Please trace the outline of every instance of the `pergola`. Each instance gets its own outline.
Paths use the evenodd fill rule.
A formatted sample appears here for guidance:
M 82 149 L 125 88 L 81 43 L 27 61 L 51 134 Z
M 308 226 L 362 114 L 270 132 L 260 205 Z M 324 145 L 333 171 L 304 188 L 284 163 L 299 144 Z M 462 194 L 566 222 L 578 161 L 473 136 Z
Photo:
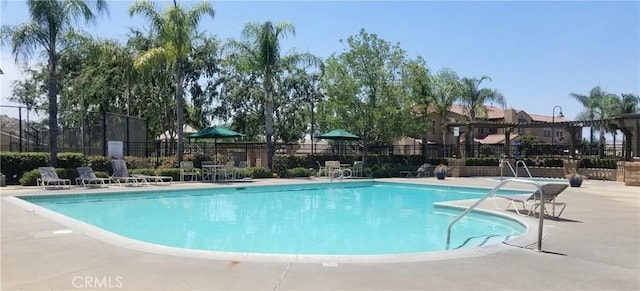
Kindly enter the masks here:
M 564 128 L 569 134 L 569 144 L 572 158 L 575 158 L 575 148 L 578 143 L 577 134 L 584 127 L 600 127 L 608 128 L 612 130 L 620 130 L 624 135 L 626 140 L 625 149 L 625 160 L 631 160 L 631 154 L 640 155 L 640 114 L 639 113 L 629 114 L 616 115 L 606 119 L 578 121 L 548 122 L 512 123 L 507 122 L 475 121 L 453 122 L 443 124 L 447 131 L 452 132 L 453 127 L 458 127 L 461 134 L 456 137 L 456 156 L 459 157 L 460 137 L 463 133 L 468 133 L 474 128 L 500 128 L 504 129 L 505 139 L 504 147 L 505 153 L 509 153 L 510 145 L 510 137 L 513 130 L 520 128 Z

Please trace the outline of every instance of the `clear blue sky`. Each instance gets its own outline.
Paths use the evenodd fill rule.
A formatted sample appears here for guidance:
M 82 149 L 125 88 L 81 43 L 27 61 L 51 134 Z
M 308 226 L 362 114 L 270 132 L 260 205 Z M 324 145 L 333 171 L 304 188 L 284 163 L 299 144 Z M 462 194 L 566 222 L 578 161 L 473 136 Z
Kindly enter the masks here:
M 338 41 L 356 33 L 362 28 L 390 42 L 398 42 L 410 57 L 423 56 L 433 72 L 445 67 L 453 68 L 462 77 L 479 77 L 485 74 L 494 80 L 485 86 L 500 90 L 505 96 L 509 106 L 535 114 L 551 116 L 554 105 L 562 106 L 566 118 L 573 119 L 583 107 L 569 96 L 571 92 L 586 94 L 595 86 L 599 85 L 605 90 L 614 94 L 640 92 L 640 2 L 518 2 L 438 2 L 424 1 L 402 2 L 322 1 L 273 2 L 215 1 L 216 18 L 202 23 L 201 30 L 224 39 L 232 37 L 238 38 L 243 24 L 250 21 L 287 21 L 295 24 L 297 35 L 283 42 L 284 51 L 294 48 L 325 57 L 345 49 Z M 81 26 L 94 35 L 109 38 L 122 39 L 130 27 L 145 27 L 140 16 L 128 17 L 129 1 L 110 1 L 110 16 L 99 19 L 96 26 Z M 2 24 L 16 24 L 29 21 L 25 1 L 0 1 Z M 12 63 L 13 59 L 7 47 L 1 47 L 1 65 L 5 73 L 2 77 L 2 104 L 7 104 L 6 97 L 10 94 L 9 81 L 20 77 L 19 71 Z M 187 7 L 197 2 L 183 2 Z M 163 7 L 170 2 L 158 2 Z

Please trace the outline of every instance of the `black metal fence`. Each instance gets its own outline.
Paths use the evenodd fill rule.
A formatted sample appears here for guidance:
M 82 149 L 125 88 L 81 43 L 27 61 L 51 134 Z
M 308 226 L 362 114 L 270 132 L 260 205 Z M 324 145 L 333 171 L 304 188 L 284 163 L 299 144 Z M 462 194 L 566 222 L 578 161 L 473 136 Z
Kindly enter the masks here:
M 59 110 L 58 127 L 58 138 L 57 142 L 59 152 L 80 152 L 86 155 L 107 155 L 107 141 L 122 141 L 124 146 L 123 150 L 125 155 L 146 157 L 150 155 L 148 148 L 137 145 L 147 143 L 147 124 L 145 120 L 139 118 L 106 112 Z M 40 108 L 29 108 L 21 106 L 0 105 L 1 118 L 0 131 L 1 136 L 0 150 L 16 152 L 49 152 L 50 132 L 47 119 L 41 116 L 47 116 L 46 109 Z
M 148 130 L 146 121 L 142 119 L 108 112 L 86 112 L 59 110 L 59 127 L 58 148 L 59 152 L 78 152 L 88 155 L 107 155 L 107 141 L 123 141 L 123 155 L 154 158 L 158 161 L 176 154 L 177 144 L 176 140 L 147 140 Z M 16 152 L 49 152 L 49 134 L 48 123 L 44 117 L 48 114 L 45 109 L 19 106 L 0 105 L 0 150 Z M 565 144 L 547 145 L 539 145 L 533 148 L 527 148 L 517 145 L 512 145 L 506 154 L 502 145 L 490 145 L 474 144 L 472 149 L 466 149 L 464 145 L 457 146 L 449 144 L 445 145 L 429 144 L 424 150 L 426 158 L 453 158 L 457 153 L 462 157 L 502 157 L 506 155 L 527 158 L 543 157 L 566 158 L 571 157 L 570 146 Z M 299 154 L 341 156 L 362 156 L 362 148 L 357 142 L 315 142 L 298 144 L 275 144 L 275 154 Z M 245 159 L 248 151 L 266 151 L 265 143 L 255 142 L 224 142 L 185 140 L 185 154 L 203 154 L 213 156 L 221 155 L 234 156 L 236 160 Z M 623 143 L 614 146 L 582 145 L 577 147 L 575 155 L 579 158 L 607 158 L 620 158 L 624 156 Z M 402 155 L 407 156 L 422 155 L 423 149 L 419 143 L 410 145 L 376 146 L 368 148 L 368 155 Z

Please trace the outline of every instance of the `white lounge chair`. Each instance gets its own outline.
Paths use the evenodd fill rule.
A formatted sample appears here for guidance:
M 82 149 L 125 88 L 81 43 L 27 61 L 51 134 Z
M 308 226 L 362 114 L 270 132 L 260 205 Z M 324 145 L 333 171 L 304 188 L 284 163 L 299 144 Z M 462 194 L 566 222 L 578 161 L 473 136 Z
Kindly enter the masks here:
M 540 196 L 540 191 L 536 190 L 535 192 L 526 194 L 510 195 L 494 195 L 494 202 L 497 209 L 499 209 L 495 197 L 509 200 L 509 203 L 504 210 L 508 210 L 512 205 L 518 215 L 528 216 L 535 212 L 535 211 L 541 204 Z M 557 196 L 569 186 L 566 184 L 554 183 L 542 184 L 541 187 L 544 192 L 544 201 L 545 205 L 552 205 L 552 216 L 556 217 L 560 217 L 566 206 L 566 203 L 559 202 L 555 201 Z M 526 210 L 528 205 L 528 211 L 526 215 L 520 212 L 516 203 L 521 203 L 523 208 Z M 557 216 L 555 214 L 555 206 L 563 206 Z M 544 211 L 547 213 L 545 207 Z
M 40 167 L 38 168 L 41 177 L 36 180 L 37 186 L 41 186 L 45 189 L 48 187 L 70 188 L 71 184 L 71 179 L 63 179 L 59 178 L 55 170 L 55 168 L 51 167 Z
M 149 183 L 144 177 L 138 176 L 130 176 L 127 168 L 125 160 L 115 159 L 111 160 L 113 175 L 111 178 L 111 180 L 116 182 L 118 185 L 122 185 L 121 181 L 130 185 L 137 186 L 141 186 Z
M 91 167 L 78 167 L 77 169 L 79 176 L 76 180 L 76 185 L 83 186 L 83 187 L 96 186 L 100 187 L 102 186 L 107 187 L 110 185 L 111 179 L 107 178 L 97 178 Z

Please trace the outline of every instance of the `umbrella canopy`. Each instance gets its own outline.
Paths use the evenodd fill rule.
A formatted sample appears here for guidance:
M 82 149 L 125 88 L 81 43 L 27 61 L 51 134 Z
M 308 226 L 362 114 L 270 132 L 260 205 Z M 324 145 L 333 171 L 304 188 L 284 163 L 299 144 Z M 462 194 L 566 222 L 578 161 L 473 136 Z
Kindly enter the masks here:
M 212 126 L 192 134 L 187 137 L 190 138 L 224 138 L 241 137 L 246 135 L 236 132 L 232 130 L 217 126 Z
M 345 130 L 341 129 L 337 129 L 317 136 L 316 138 L 322 139 L 343 140 L 356 140 L 360 139 L 359 137 Z

